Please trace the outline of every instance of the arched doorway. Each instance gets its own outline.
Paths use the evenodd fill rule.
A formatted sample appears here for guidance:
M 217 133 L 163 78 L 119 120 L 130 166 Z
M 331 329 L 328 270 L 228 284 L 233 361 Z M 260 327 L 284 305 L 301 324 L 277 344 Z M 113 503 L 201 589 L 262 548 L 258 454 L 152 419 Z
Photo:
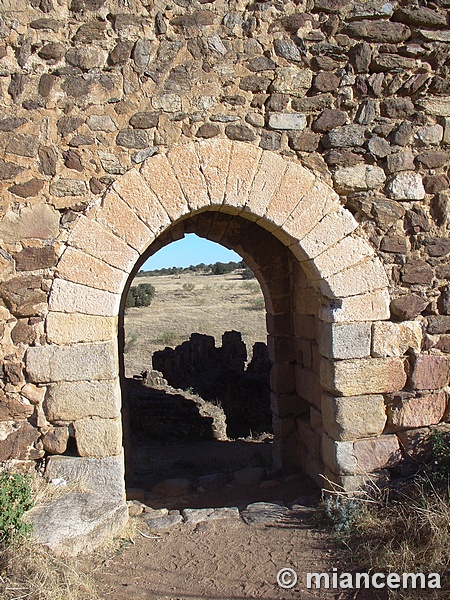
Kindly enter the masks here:
M 188 230 L 237 250 L 256 274 L 265 296 L 270 350 L 273 362 L 271 382 L 276 441 L 276 462 L 280 467 L 297 466 L 322 483 L 322 474 L 349 489 L 357 487 L 370 473 L 395 461 L 399 450 L 396 436 L 382 434 L 385 421 L 381 393 L 401 390 L 406 379 L 402 358 L 371 358 L 371 323 L 390 317 L 386 273 L 371 247 L 357 232 L 358 224 L 331 188 L 295 162 L 244 143 L 216 140 L 175 147 L 146 161 L 141 167 L 129 170 L 85 215 L 80 215 L 68 231 L 50 296 L 47 332 L 52 345 L 30 348 L 26 357 L 30 381 L 50 383 L 55 413 L 66 409 L 80 456 L 107 458 L 121 455 L 120 390 L 118 384 L 117 324 L 122 294 L 150 247 L 155 251 Z M 355 411 L 371 418 L 354 420 L 344 417 Z M 67 407 L 67 398 L 73 396 L 87 400 Z

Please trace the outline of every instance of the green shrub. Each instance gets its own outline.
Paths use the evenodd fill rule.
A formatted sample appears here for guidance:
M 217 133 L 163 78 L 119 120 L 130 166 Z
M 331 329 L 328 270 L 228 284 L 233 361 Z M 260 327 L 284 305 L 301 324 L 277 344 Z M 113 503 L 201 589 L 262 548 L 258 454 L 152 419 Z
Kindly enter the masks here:
M 187 282 L 182 284 L 182 289 L 187 292 L 191 292 L 194 290 L 195 286 L 195 284 L 190 282 Z
M 265 306 L 264 300 L 262 297 L 260 297 L 249 299 L 248 302 L 247 308 L 250 310 L 264 310 Z
M 30 478 L 17 473 L 4 472 L 0 474 L 0 545 L 8 545 L 16 540 L 29 534 L 31 530 L 31 525 L 27 524 L 22 521 L 23 514 L 32 507 Z
M 450 433 L 436 429 L 432 431 L 430 436 L 432 460 L 427 469 L 427 474 L 432 483 L 439 484 L 448 484 L 450 477 Z
M 247 280 L 256 278 L 255 277 L 255 276 L 251 269 L 248 267 L 246 267 L 242 270 L 241 275 L 242 279 Z
M 153 285 L 148 283 L 142 283 L 132 287 L 130 289 L 127 296 L 125 305 L 127 308 L 132 307 L 142 307 L 149 306 L 153 300 L 155 293 L 155 289 Z
M 176 344 L 180 338 L 179 334 L 177 332 L 170 330 L 161 333 L 161 335 L 157 338 L 156 342 L 160 344 L 163 344 L 167 346 L 172 346 Z

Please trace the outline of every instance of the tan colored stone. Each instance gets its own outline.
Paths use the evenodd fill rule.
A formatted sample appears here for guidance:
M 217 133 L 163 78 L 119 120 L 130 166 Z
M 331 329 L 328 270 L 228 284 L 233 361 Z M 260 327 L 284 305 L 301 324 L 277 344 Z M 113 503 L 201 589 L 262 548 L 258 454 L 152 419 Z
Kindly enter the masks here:
M 78 451 L 81 456 L 100 458 L 119 455 L 122 450 L 122 435 L 120 419 L 109 419 L 89 418 L 74 422 L 75 437 Z
M 350 396 L 386 393 L 399 391 L 404 387 L 407 378 L 404 361 L 400 358 L 372 358 L 368 359 L 360 359 L 333 361 L 322 359 L 320 371 L 322 385 L 328 391 L 343 396 Z
M 305 197 L 312 186 L 316 183 L 316 179 L 312 173 L 295 163 L 289 163 L 279 187 L 273 196 L 270 202 L 266 213 L 263 218 L 269 221 L 278 227 L 283 225 L 293 212 L 295 208 Z
M 110 266 L 104 262 L 69 246 L 64 253 L 57 266 L 58 275 L 63 279 L 114 293 L 120 293 L 123 289 L 127 278 L 127 274 Z
M 75 343 L 86 342 L 105 341 L 112 340 L 117 334 L 117 318 L 83 314 L 77 313 L 66 313 L 50 311 L 47 316 L 46 323 L 47 338 L 50 343 L 61 345 Z
M 450 97 L 441 97 L 439 98 L 424 98 L 418 100 L 418 105 L 424 109 L 427 114 L 446 117 L 450 116 Z
M 111 379 L 116 377 L 118 372 L 117 341 L 100 343 L 82 344 L 74 346 L 48 346 L 30 347 L 27 351 L 25 359 L 27 372 L 31 382 L 38 383 Z
M 90 417 L 97 417 L 105 419 L 120 417 L 121 399 L 119 380 L 115 380 L 62 382 L 49 384 L 43 406 L 46 417 L 50 422 L 59 421 L 73 421 Z
M 393 430 L 400 429 L 407 429 L 421 427 L 438 424 L 443 419 L 447 405 L 446 393 L 442 390 L 438 391 L 440 392 L 423 395 L 416 397 L 400 399 L 397 403 L 388 405 L 389 424 Z
M 49 307 L 50 311 L 71 313 L 79 313 L 91 315 L 110 316 L 116 316 L 119 310 L 121 295 L 112 293 L 59 279 L 55 279 L 52 285 L 49 301 Z
M 167 212 L 171 220 L 175 221 L 189 212 L 188 204 L 178 181 L 175 176 L 168 158 L 161 153 L 150 158 L 142 164 L 140 172 L 149 187 L 156 196 L 161 204 Z
M 26 398 L 31 404 L 36 405 L 41 404 L 44 398 L 46 391 L 46 387 L 39 387 L 31 383 L 27 383 L 20 391 L 20 394 Z
M 335 441 L 324 433 L 322 441 L 323 460 L 333 473 L 340 475 L 364 475 L 381 469 L 395 466 L 401 461 L 401 453 L 398 440 L 395 435 L 383 435 L 376 438 L 363 439 L 354 441 Z
M 378 321 L 389 318 L 390 314 L 390 300 L 388 290 L 378 290 L 361 295 L 353 296 L 340 299 L 331 300 L 326 304 L 322 305 L 319 312 L 319 318 L 326 322 Z
M 59 221 L 60 215 L 53 207 L 41 204 L 37 204 L 32 206 L 23 208 L 18 212 L 12 211 L 8 211 L 0 222 L 0 239 L 8 243 L 20 242 L 26 239 L 34 238 L 41 239 L 52 239 L 56 237 L 58 233 Z
M 199 158 L 195 150 L 193 145 L 179 145 L 171 148 L 167 153 L 167 157 L 177 178 L 191 211 L 195 211 L 204 208 L 210 204 L 210 200 L 206 183 L 200 168 Z
M 241 209 L 246 203 L 259 163 L 262 152 L 262 150 L 252 145 L 236 142 L 233 146 L 231 153 L 229 168 L 226 185 L 224 201 L 224 205 L 233 206 L 237 207 Z
M 45 451 L 51 454 L 62 454 L 66 451 L 67 447 L 67 443 L 69 438 L 69 432 L 68 427 L 55 427 L 57 428 L 52 428 L 42 436 L 42 440 L 43 446 Z
M 109 191 L 103 198 L 101 207 L 94 209 L 95 219 L 125 241 L 129 245 L 140 253 L 153 241 L 154 237 L 153 233 L 123 200 L 113 191 Z
M 418 321 L 400 322 L 399 323 L 385 322 L 374 323 L 373 327 L 372 350 L 372 355 L 376 357 L 397 357 L 405 355 L 409 351 L 416 353 L 420 352 L 423 334 L 421 325 Z
M 364 239 L 350 235 L 345 237 L 319 255 L 303 263 L 302 266 L 307 272 L 310 279 L 324 279 L 359 263 L 365 259 L 374 256 L 374 251 Z
M 357 228 L 358 224 L 351 213 L 340 205 L 336 210 L 329 213 L 322 218 L 317 224 L 301 241 L 301 246 L 309 258 L 313 258 L 325 251 L 352 232 Z
M 320 289 L 325 296 L 331 298 L 338 298 L 358 295 L 388 287 L 388 281 L 382 262 L 377 258 L 367 260 L 329 277 L 327 280 L 320 280 Z
M 307 260 L 309 257 L 303 249 L 302 244 L 297 242 L 306 236 L 319 222 L 324 216 L 336 209 L 340 206 L 338 195 L 327 185 L 317 179 L 291 213 L 283 226 L 283 230 L 287 232 L 296 241 L 290 248 L 291 250 L 299 260 Z
M 199 157 L 200 168 L 207 183 L 208 191 L 209 196 L 213 205 L 221 205 L 223 202 L 225 191 L 231 152 L 233 143 L 227 140 L 213 140 L 201 141 L 196 146 L 196 151 Z
M 280 184 L 289 163 L 289 162 L 273 152 L 263 152 L 260 163 L 251 187 L 247 203 L 243 211 L 258 218 L 265 213 L 272 197 Z
M 68 243 L 72 246 L 108 263 L 110 265 L 126 272 L 130 272 L 140 255 L 121 239 L 103 227 L 97 222 L 81 215 L 70 233 Z
M 383 432 L 386 422 L 386 414 L 385 410 L 384 399 L 382 395 L 371 395 L 347 397 L 334 397 L 325 393 L 322 398 L 322 415 L 324 428 L 331 438 L 342 441 L 352 441 L 357 439 L 378 436 Z

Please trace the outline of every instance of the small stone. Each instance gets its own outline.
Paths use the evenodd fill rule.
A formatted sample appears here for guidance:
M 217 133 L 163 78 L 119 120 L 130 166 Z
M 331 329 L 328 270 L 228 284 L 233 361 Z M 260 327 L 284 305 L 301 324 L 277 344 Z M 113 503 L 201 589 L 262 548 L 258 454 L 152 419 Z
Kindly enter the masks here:
M 62 454 L 66 451 L 69 438 L 69 432 L 68 427 L 57 427 L 53 428 L 42 436 L 42 441 L 44 449 L 47 452 L 55 455 Z
M 424 109 L 427 114 L 438 116 L 446 117 L 450 117 L 450 97 L 428 97 L 424 98 L 417 99 L 417 104 Z
M 252 75 L 241 78 L 239 85 L 239 88 L 245 91 L 258 92 L 263 92 L 268 89 L 272 82 L 272 78 L 266 75 Z
M 417 317 L 429 304 L 429 300 L 413 293 L 406 296 L 402 296 L 396 299 L 391 302 L 391 310 L 394 315 L 407 320 Z
M 79 147 L 91 145 L 95 144 L 95 138 L 90 136 L 84 135 L 77 135 L 72 138 L 69 142 L 69 146 L 72 147 L 78 148 Z
M 158 517 L 151 516 L 144 513 L 144 519 L 150 529 L 159 530 L 168 529 L 180 523 L 182 523 L 183 519 L 181 514 L 170 514 L 166 516 Z
M 331 131 L 325 135 L 322 141 L 323 145 L 327 148 L 332 148 L 336 147 L 338 148 L 356 146 L 362 146 L 365 142 L 365 127 L 358 125 L 344 125 L 346 126 L 339 127 Z
M 371 61 L 372 55 L 372 50 L 370 44 L 363 42 L 354 46 L 350 52 L 350 56 L 354 65 L 355 71 L 357 73 L 368 73 Z
M 369 140 L 368 144 L 368 148 L 371 154 L 379 158 L 384 158 L 391 153 L 391 149 L 389 143 L 385 139 L 375 136 Z
M 423 179 L 424 188 L 427 194 L 438 194 L 438 193 L 448 189 L 450 185 L 449 179 L 444 175 L 436 175 L 434 176 L 428 176 Z
M 277 131 L 267 131 L 263 130 L 261 133 L 260 143 L 259 145 L 262 149 L 276 151 L 281 147 L 281 140 L 282 134 Z
M 443 151 L 434 150 L 418 154 L 415 158 L 415 161 L 429 169 L 435 169 L 441 167 L 448 162 L 449 158 L 449 154 Z
M 75 131 L 85 122 L 83 118 L 79 117 L 61 117 L 57 122 L 57 130 L 59 135 L 63 137 Z
M 126 40 L 120 40 L 109 54 L 109 58 L 110 62 L 114 65 L 122 65 L 126 63 L 130 57 L 133 46 L 133 42 Z
M 373 99 L 368 99 L 360 105 L 360 107 L 357 113 L 355 121 L 361 125 L 367 125 L 371 123 L 375 118 L 379 116 L 379 111 L 377 103 Z
M 265 123 L 264 116 L 259 113 L 248 113 L 245 118 L 245 121 L 250 125 L 256 127 L 263 127 Z
M 240 517 L 239 511 L 237 507 L 227 507 L 223 508 L 215 508 L 185 509 L 182 512 L 185 523 L 194 525 L 205 521 L 209 521 L 227 519 L 239 519 Z
M 411 151 L 406 151 L 404 152 L 400 152 L 393 154 L 387 155 L 387 170 L 391 173 L 395 173 L 401 171 L 414 171 L 414 156 Z
M 66 54 L 65 58 L 68 63 L 84 70 L 89 70 L 95 68 L 103 68 L 106 63 L 108 55 L 106 51 L 96 47 L 85 47 L 81 47 L 71 48 Z
M 415 321 L 409 321 L 400 323 L 384 322 L 374 323 L 372 335 L 372 355 L 376 357 L 383 357 L 402 356 L 411 351 L 417 354 L 420 352 L 422 340 L 422 328 L 420 323 Z
M 350 0 L 316 0 L 314 4 L 315 8 L 322 11 L 327 12 L 335 13 L 340 13 L 343 8 L 347 6 L 350 2 Z
M 447 255 L 450 251 L 450 239 L 445 237 L 437 238 L 439 237 L 434 237 L 424 240 L 425 244 L 428 254 L 433 257 L 442 257 Z
M 448 359 L 444 356 L 423 354 L 416 357 L 412 369 L 410 377 L 413 388 L 420 390 L 431 390 L 443 388 L 448 384 L 449 372 L 449 364 Z
M 302 55 L 298 47 L 291 39 L 285 39 L 281 40 L 277 39 L 274 42 L 274 47 L 276 55 L 286 59 L 287 60 L 295 62 L 302 62 Z
M 411 123 L 408 121 L 403 121 L 393 135 L 393 143 L 399 145 L 404 146 L 408 145 L 412 143 L 413 135 L 413 129 Z
M 406 238 L 401 236 L 387 236 L 382 239 L 380 249 L 385 252 L 399 253 L 403 254 L 407 252 L 409 248 L 408 249 L 408 244 Z
M 334 149 L 332 149 L 323 156 L 329 166 L 334 166 L 351 167 L 363 162 L 364 158 L 359 154 L 357 154 L 349 150 L 345 150 L 341 151 Z
M 103 168 L 106 172 L 111 174 L 120 175 L 124 173 L 126 169 L 122 165 L 118 157 L 114 154 L 106 152 L 98 151 L 98 155 Z
M 67 150 L 69 151 L 63 153 L 64 161 L 65 166 L 69 169 L 75 170 L 81 173 L 84 169 L 82 165 L 80 156 L 76 152 L 72 150 Z
M 0 296 L 9 310 L 15 315 L 19 317 L 27 317 L 35 315 L 40 305 L 47 300 L 47 294 L 41 288 L 41 276 L 30 276 L 24 277 L 17 277 L 2 283 L 0 290 Z
M 11 332 L 11 338 L 13 343 L 17 344 L 21 343 L 29 345 L 32 345 L 36 339 L 36 335 L 35 331 L 29 324 L 29 319 L 19 319 Z M 0 399 L 3 401 L 1 394 L 0 395 Z M 5 420 L 10 420 L 8 419 L 2 419 Z
M 334 103 L 334 99 L 332 95 L 328 93 L 323 94 L 319 94 L 315 96 L 302 98 L 293 98 L 291 102 L 292 109 L 299 112 L 308 113 L 315 113 L 325 109 L 326 108 L 331 108 Z
M 182 101 L 181 97 L 177 94 L 164 94 L 160 96 L 156 96 L 152 98 L 152 105 L 155 110 L 162 110 L 166 112 L 173 113 L 181 112 L 182 108 Z
M 250 128 L 244 125 L 238 125 L 228 124 L 225 129 L 225 133 L 229 139 L 243 141 L 252 141 L 256 139 L 256 135 L 254 131 Z
M 410 98 L 389 98 L 381 102 L 381 112 L 382 116 L 384 116 L 397 119 L 407 117 L 413 115 L 416 111 L 414 104 Z
M 402 279 L 404 283 L 413 284 L 431 285 L 434 275 L 432 267 L 424 261 L 419 259 L 408 259 L 402 270 Z
M 44 181 L 39 179 L 33 179 L 21 184 L 17 184 L 10 187 L 8 189 L 11 193 L 19 197 L 25 198 L 37 196 L 42 189 L 44 185 Z
M 442 141 L 443 137 L 443 127 L 438 124 L 432 126 L 428 126 L 418 130 L 416 135 L 419 140 L 425 145 L 437 145 Z
M 142 130 L 130 129 L 126 129 L 119 132 L 116 137 L 116 144 L 123 147 L 130 148 L 143 149 L 147 147 L 149 142 L 148 136 L 146 132 Z
M 87 193 L 87 187 L 85 182 L 81 180 L 70 179 L 64 178 L 60 178 L 52 183 L 50 186 L 50 193 L 55 196 L 59 197 L 76 196 L 85 196 Z
M 61 22 L 51 18 L 43 18 L 32 21 L 29 25 L 32 29 L 41 30 L 50 30 L 56 32 L 58 32 L 62 25 Z
M 346 195 L 359 191 L 363 191 L 375 188 L 384 184 L 386 177 L 383 170 L 379 167 L 365 164 L 341 168 L 336 171 L 333 176 L 337 192 L 341 194 Z
M 307 123 L 305 114 L 295 113 L 274 113 L 269 116 L 269 120 L 268 124 L 270 128 L 274 129 L 295 130 L 301 130 L 305 128 Z
M 86 121 L 87 126 L 93 131 L 113 132 L 117 130 L 117 126 L 109 115 L 90 115 Z
M 417 173 L 409 171 L 405 171 L 399 173 L 393 177 L 393 179 L 388 183 L 387 190 L 390 195 L 390 197 L 396 200 L 422 200 L 425 196 L 425 190 L 423 186 L 422 177 Z
M 18 128 L 27 122 L 27 119 L 23 118 L 15 117 L 3 117 L 0 121 L 0 131 L 9 132 L 14 130 Z
M 428 321 L 427 332 L 432 335 L 446 333 L 450 333 L 450 317 L 442 315 L 436 315 L 434 316 L 429 316 Z
M 159 113 L 155 112 L 139 112 L 141 113 L 136 113 L 130 118 L 129 123 L 130 126 L 136 129 L 149 129 L 158 126 L 159 120 Z
M 249 504 L 244 511 L 242 511 L 241 516 L 245 523 L 249 525 L 269 525 L 280 521 L 289 513 L 289 509 L 285 506 L 273 503 L 265 502 L 254 502 L 256 503 Z
M 50 246 L 44 246 L 42 247 L 33 247 L 25 248 L 17 254 L 15 255 L 16 265 L 16 269 L 19 271 L 34 271 L 34 270 L 50 268 L 56 265 L 58 258 L 54 248 Z
M 297 67 L 285 67 L 277 70 L 276 77 L 272 85 L 273 91 L 300 97 L 304 97 L 312 84 L 313 74 L 310 69 L 300 69 Z M 317 102 L 318 100 L 308 99 L 313 102 Z M 299 109 L 293 107 L 295 111 Z M 267 89 L 268 85 L 264 90 L 265 91 Z M 326 108 L 323 105 L 322 108 Z
M 448 25 L 444 15 L 439 14 L 437 11 L 430 8 L 423 7 L 413 8 L 401 8 L 395 11 L 394 19 L 408 25 L 438 27 L 445 27 Z
M 247 64 L 250 71 L 255 72 L 270 70 L 275 70 L 277 66 L 275 62 L 268 58 L 264 56 L 255 56 L 249 60 Z
M 147 148 L 139 151 L 133 155 L 132 155 L 131 159 L 134 164 L 139 164 L 141 163 L 148 158 L 154 155 L 159 151 L 156 147 L 149 147 Z
M 29 134 L 15 133 L 17 134 L 11 134 L 8 139 L 6 145 L 6 151 L 15 155 L 33 158 L 37 155 L 39 146 L 39 140 L 37 136 Z
M 314 79 L 313 84 L 316 90 L 320 92 L 329 92 L 334 91 L 338 88 L 341 81 L 339 77 L 332 72 L 328 71 L 323 71 L 316 75 Z
M 289 137 L 289 143 L 290 147 L 296 150 L 303 152 L 312 152 L 316 151 L 319 145 L 320 141 L 320 135 L 309 131 L 301 131 L 303 132 L 291 134 Z
M 73 39 L 75 43 L 85 44 L 89 44 L 93 42 L 93 41 L 102 40 L 105 38 L 106 27 L 106 23 L 103 21 L 91 21 L 84 24 L 79 27 Z
M 370 42 L 381 43 L 387 43 L 398 44 L 408 39 L 411 35 L 411 31 L 409 27 L 405 25 L 388 21 L 374 20 L 362 20 L 360 21 L 350 22 L 343 31 L 348 35 L 356 39 L 363 39 Z
M 334 109 L 324 109 L 319 115 L 312 123 L 312 130 L 316 132 L 327 132 L 343 125 L 346 123 L 347 117 L 346 113 L 342 111 Z
M 205 123 L 200 126 L 196 133 L 196 137 L 208 139 L 219 135 L 221 131 L 219 126 L 213 123 Z

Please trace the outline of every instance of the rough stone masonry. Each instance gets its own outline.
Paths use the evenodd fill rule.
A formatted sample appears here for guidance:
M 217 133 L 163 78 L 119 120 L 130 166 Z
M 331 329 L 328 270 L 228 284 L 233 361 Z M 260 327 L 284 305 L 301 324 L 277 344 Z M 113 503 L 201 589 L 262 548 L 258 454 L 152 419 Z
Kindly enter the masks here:
M 120 302 L 140 259 L 191 231 L 239 251 L 260 281 L 266 302 L 276 460 L 279 466 L 305 470 L 322 484 L 322 475 L 351 491 L 369 478 L 386 476 L 426 442 L 430 429 L 447 420 L 450 339 L 449 192 L 450 96 L 449 1 L 312 0 L 232 1 L 184 0 L 0 0 L 0 349 L 2 365 L 0 391 L 0 461 L 15 468 L 30 468 L 44 459 L 54 475 L 69 447 L 71 468 L 123 491 L 122 427 L 117 334 L 124 322 Z

